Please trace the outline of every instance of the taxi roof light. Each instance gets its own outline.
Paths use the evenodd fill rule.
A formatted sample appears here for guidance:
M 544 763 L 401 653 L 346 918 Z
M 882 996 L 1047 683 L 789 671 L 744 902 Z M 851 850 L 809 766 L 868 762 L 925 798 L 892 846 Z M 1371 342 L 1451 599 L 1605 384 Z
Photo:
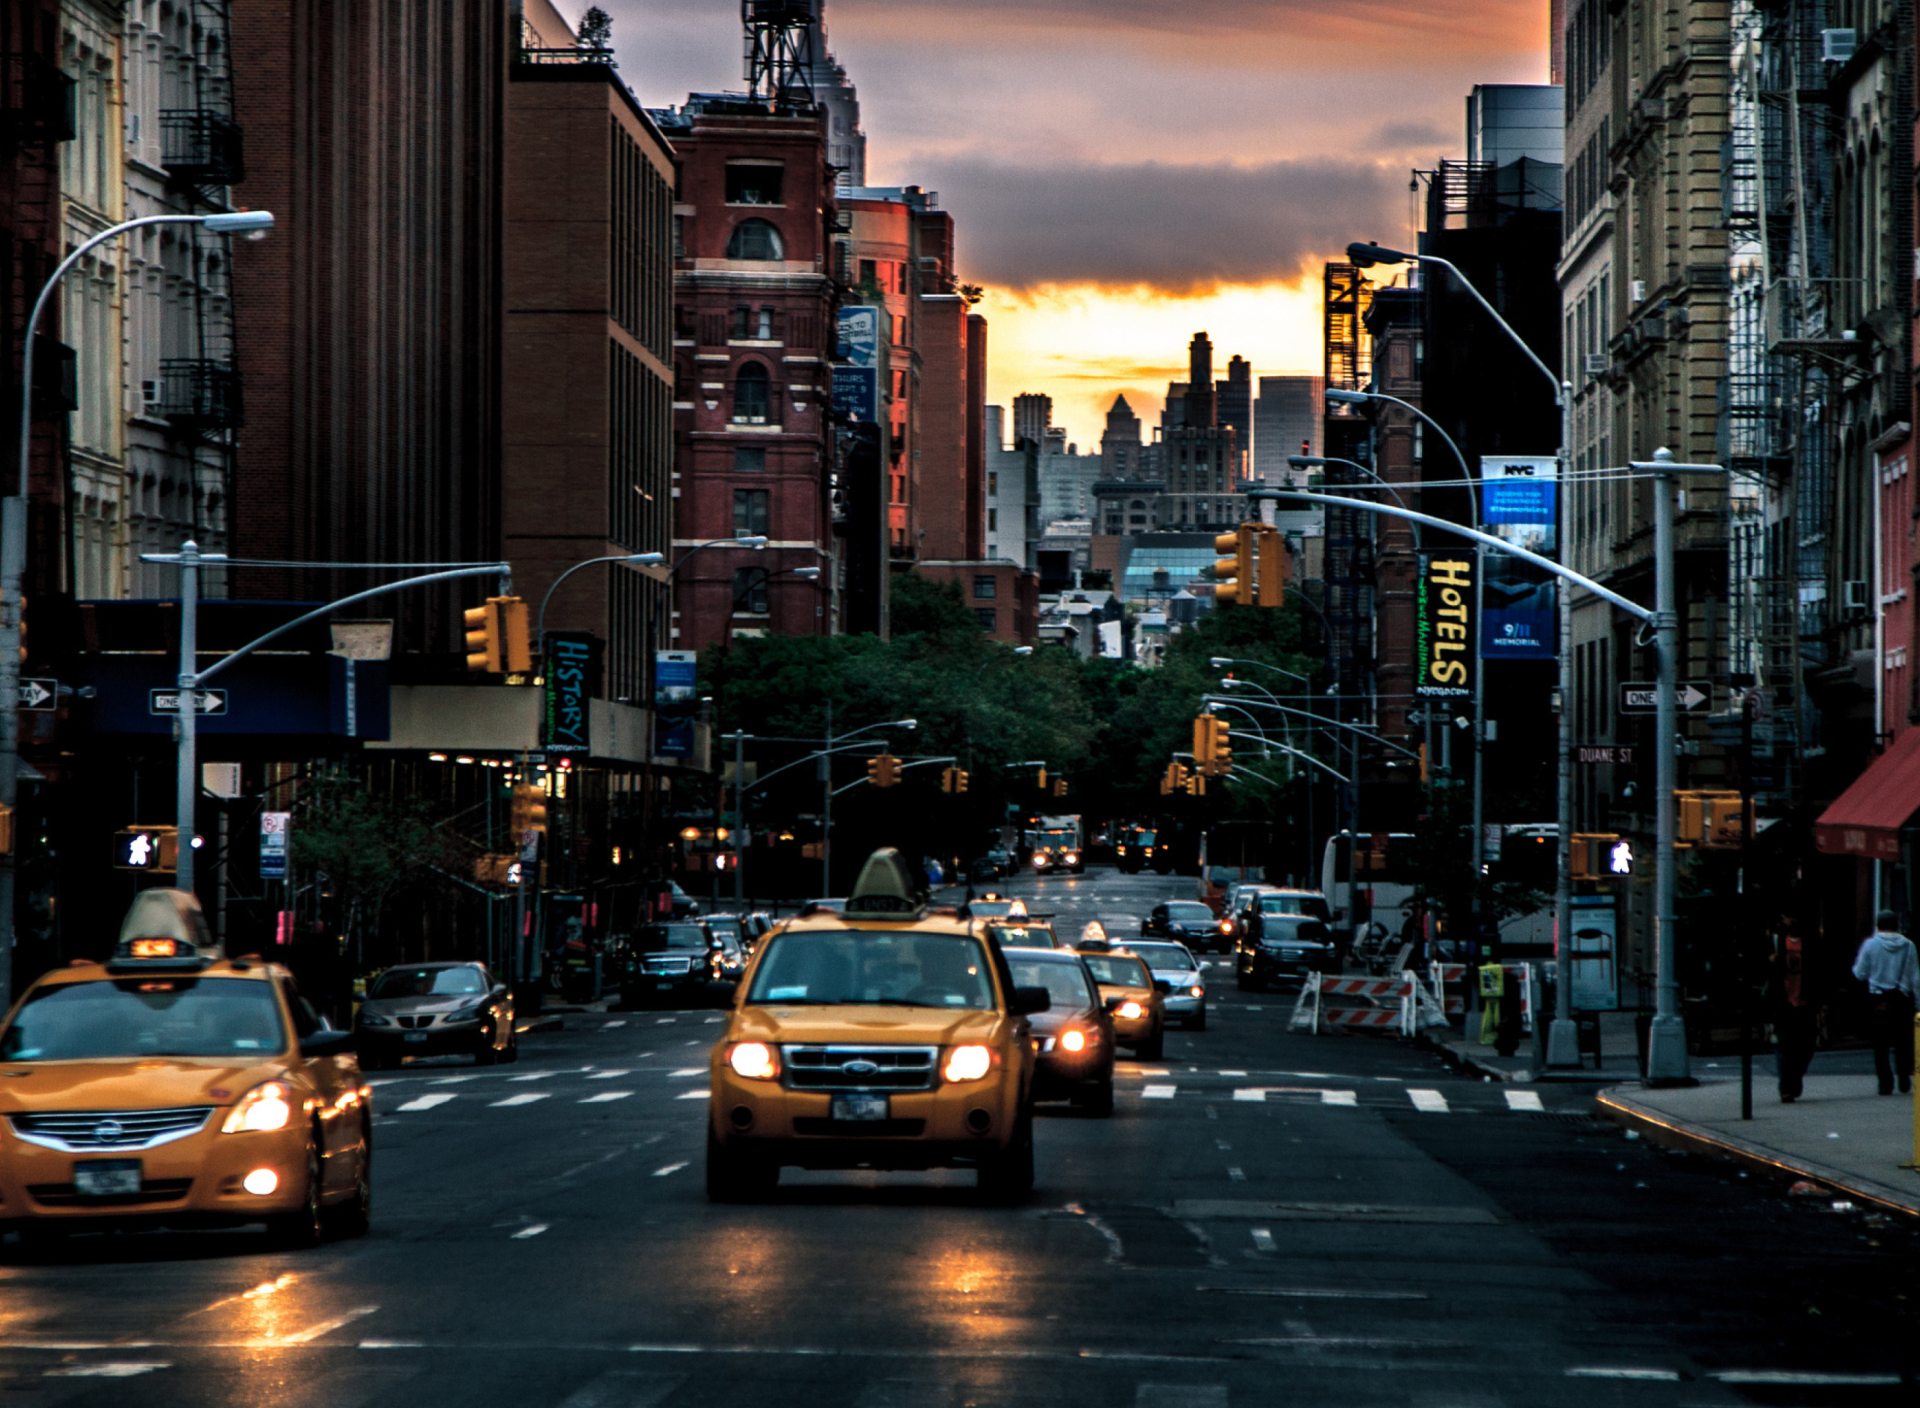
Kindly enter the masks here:
M 913 869 L 897 849 L 887 847 L 875 850 L 863 867 L 842 913 L 849 918 L 885 919 L 910 919 L 918 917 L 925 908 L 927 898 Z
M 166 887 L 140 891 L 129 907 L 108 968 L 109 972 L 182 970 L 199 972 L 221 957 L 221 951 L 213 941 L 198 899 L 189 892 Z

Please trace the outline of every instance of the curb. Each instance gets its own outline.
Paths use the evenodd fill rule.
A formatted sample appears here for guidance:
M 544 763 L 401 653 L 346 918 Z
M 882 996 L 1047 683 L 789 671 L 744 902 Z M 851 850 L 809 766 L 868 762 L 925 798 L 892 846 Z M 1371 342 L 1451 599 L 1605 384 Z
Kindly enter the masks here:
M 1770 1147 L 1692 1124 L 1636 1103 L 1623 1086 L 1599 1092 L 1595 1098 L 1596 1113 L 1626 1128 L 1637 1130 L 1653 1142 L 1682 1151 L 1725 1158 L 1768 1173 L 1812 1180 L 1882 1209 L 1920 1218 L 1920 1192 L 1908 1192 L 1813 1160 L 1791 1156 Z
M 1505 1083 L 1532 1083 L 1534 1079 L 1533 1071 L 1515 1072 L 1486 1062 L 1454 1042 L 1434 1039 L 1423 1030 L 1415 1033 L 1414 1040 L 1416 1047 L 1434 1052 L 1456 1067 Z

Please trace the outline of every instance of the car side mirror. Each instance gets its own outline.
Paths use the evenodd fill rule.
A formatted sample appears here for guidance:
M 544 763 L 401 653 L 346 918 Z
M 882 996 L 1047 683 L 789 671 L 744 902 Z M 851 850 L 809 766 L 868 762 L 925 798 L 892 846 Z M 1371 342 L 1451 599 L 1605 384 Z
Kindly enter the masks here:
M 1103 1004 L 1106 1011 L 1110 1013 L 1116 1010 L 1126 1000 L 1120 996 L 1110 996 L 1105 999 Z
M 348 1053 L 355 1049 L 354 1033 L 349 1031 L 319 1030 L 304 1037 L 300 1043 L 300 1055 L 305 1058 L 314 1058 Z
M 1013 989 L 1010 1007 L 1012 1014 L 1024 1016 L 1047 1011 L 1052 1007 L 1050 992 L 1045 986 L 1018 986 Z
M 1170 994 L 1173 990 L 1173 985 L 1170 981 L 1156 979 L 1154 983 L 1155 990 L 1163 994 Z
M 509 994 L 509 989 L 503 984 L 495 986 L 490 993 L 490 997 L 495 1000 L 500 1000 L 506 998 Z

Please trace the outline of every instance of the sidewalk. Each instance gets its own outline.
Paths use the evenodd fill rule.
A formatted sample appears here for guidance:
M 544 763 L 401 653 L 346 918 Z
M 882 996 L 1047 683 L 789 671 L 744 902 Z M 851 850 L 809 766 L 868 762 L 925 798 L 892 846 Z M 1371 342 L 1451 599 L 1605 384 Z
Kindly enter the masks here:
M 1601 1067 L 1596 1069 L 1587 1055 L 1579 1069 L 1536 1066 L 1533 1040 L 1527 1037 L 1513 1057 L 1501 1057 L 1493 1047 L 1480 1045 L 1476 1037 L 1469 1040 L 1458 1028 L 1426 1028 L 1416 1036 L 1416 1044 L 1436 1052 L 1455 1066 L 1501 1081 L 1517 1083 L 1576 1083 L 1605 1084 L 1638 1077 L 1638 1063 L 1633 1013 L 1607 1013 L 1601 1015 Z
M 1781 1104 L 1771 1073 L 1756 1070 L 1752 1121 L 1740 1120 L 1740 1083 L 1716 1075 L 1693 1087 L 1646 1089 L 1636 1083 L 1603 1090 L 1596 1099 L 1599 1113 L 1664 1145 L 1730 1157 L 1749 1164 L 1810 1179 L 1888 1209 L 1920 1216 L 1920 1173 L 1900 1165 L 1913 1161 L 1913 1097 L 1877 1095 L 1871 1075 L 1808 1075 L 1803 1096 L 1793 1104 Z

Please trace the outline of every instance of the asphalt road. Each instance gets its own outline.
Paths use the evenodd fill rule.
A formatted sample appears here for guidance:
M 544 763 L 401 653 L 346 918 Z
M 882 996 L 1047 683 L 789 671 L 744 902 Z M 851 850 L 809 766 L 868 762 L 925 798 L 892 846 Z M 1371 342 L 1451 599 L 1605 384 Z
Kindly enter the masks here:
M 1051 1110 L 1037 1122 L 1038 1189 L 1024 1209 L 975 1207 L 968 1175 L 786 1175 L 768 1205 L 708 1206 L 700 1182 L 705 1058 L 719 1024 L 713 1012 L 572 1015 L 566 1032 L 524 1037 L 518 1066 L 476 1070 L 453 1063 L 376 1077 L 376 1197 L 372 1234 L 305 1253 L 270 1252 L 248 1231 L 79 1238 L 47 1262 L 8 1246 L 0 1274 L 0 1402 L 10 1406 L 243 1405 L 254 1408 L 426 1408 L 499 1404 L 572 1408 L 952 1408 L 1042 1404 L 1095 1408 L 1206 1408 L 1276 1403 L 1502 1408 L 1506 1405 L 1911 1404 L 1920 1375 L 1920 1239 L 1908 1225 L 1787 1193 L 1785 1184 L 1659 1150 L 1585 1116 L 1591 1088 L 1539 1087 L 1540 1111 L 1389 1037 L 1289 1034 L 1290 996 L 1238 994 L 1226 967 L 1213 972 L 1211 1030 L 1170 1034 L 1163 1062 L 1123 1065 L 1118 1111 L 1109 1122 Z M 1191 880 L 1095 873 L 1019 884 L 1071 934 L 1096 915 L 1124 934 L 1155 899 L 1191 893 Z

